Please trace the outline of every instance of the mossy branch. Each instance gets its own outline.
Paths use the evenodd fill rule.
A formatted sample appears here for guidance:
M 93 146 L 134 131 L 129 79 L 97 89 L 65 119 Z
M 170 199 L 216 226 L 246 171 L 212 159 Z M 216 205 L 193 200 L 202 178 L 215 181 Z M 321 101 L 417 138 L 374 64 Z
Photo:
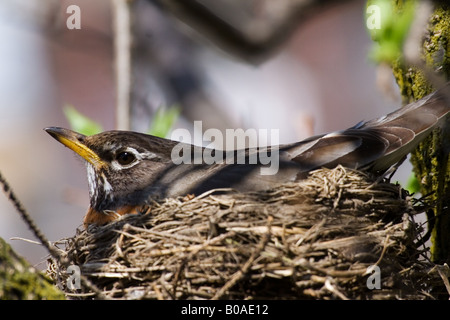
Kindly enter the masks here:
M 421 184 L 421 193 L 428 196 L 434 212 L 433 221 L 429 221 L 432 228 L 431 238 L 432 242 L 431 254 L 433 262 L 442 263 L 450 261 L 450 168 L 449 153 L 450 129 L 437 130 L 412 152 L 411 161 L 416 175 Z M 448 5 L 441 3 L 436 4 L 429 19 L 427 28 L 424 32 L 424 38 L 420 37 L 422 53 L 417 61 L 410 61 L 400 58 L 392 64 L 393 72 L 405 102 L 417 100 L 432 92 L 439 81 L 443 82 L 450 77 L 450 54 L 449 50 L 450 28 L 450 9 Z M 396 5 L 400 6 L 395 0 Z M 417 34 L 411 36 L 417 37 Z

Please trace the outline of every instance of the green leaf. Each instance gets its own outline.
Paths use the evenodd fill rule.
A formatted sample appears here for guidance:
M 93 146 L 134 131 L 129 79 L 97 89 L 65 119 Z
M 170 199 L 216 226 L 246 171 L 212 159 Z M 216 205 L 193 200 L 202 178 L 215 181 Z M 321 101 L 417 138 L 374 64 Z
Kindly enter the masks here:
M 102 126 L 98 123 L 89 118 L 78 111 L 71 105 L 66 105 L 63 109 L 65 115 L 69 123 L 72 130 L 76 131 L 85 135 L 91 135 L 99 133 L 103 131 Z
M 416 176 L 414 173 L 411 173 L 411 174 L 406 185 L 406 190 L 407 190 L 411 193 L 419 193 L 421 185 Z
M 166 137 L 169 133 L 173 125 L 177 119 L 181 111 L 178 105 L 175 105 L 168 108 L 162 107 L 163 108 L 158 108 L 152 121 L 149 128 L 148 133 L 155 136 L 162 137 Z

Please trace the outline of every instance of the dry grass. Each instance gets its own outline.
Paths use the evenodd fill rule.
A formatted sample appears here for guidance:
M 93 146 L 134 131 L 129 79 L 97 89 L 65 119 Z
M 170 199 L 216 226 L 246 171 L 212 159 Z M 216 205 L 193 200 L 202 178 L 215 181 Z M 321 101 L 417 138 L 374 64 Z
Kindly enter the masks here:
M 80 266 L 82 274 L 88 277 L 106 298 L 121 299 L 421 299 L 434 298 L 444 291 L 439 271 L 425 258 L 426 249 L 418 244 L 422 227 L 413 221 L 419 206 L 413 206 L 410 197 L 399 186 L 385 182 L 377 182 L 371 177 L 360 172 L 338 167 L 332 170 L 324 169 L 313 172 L 309 178 L 296 184 L 285 184 L 264 192 L 244 193 L 225 191 L 206 194 L 192 199 L 165 199 L 152 203 L 146 214 L 128 216 L 107 226 L 81 231 L 74 237 L 66 240 L 65 252 L 72 263 Z M 70 297 L 89 298 L 95 294 L 85 289 L 70 291 L 66 285 L 67 274 L 62 266 L 52 259 L 47 270 Z M 367 287 L 368 268 L 373 265 L 379 266 L 381 288 L 372 290 Z

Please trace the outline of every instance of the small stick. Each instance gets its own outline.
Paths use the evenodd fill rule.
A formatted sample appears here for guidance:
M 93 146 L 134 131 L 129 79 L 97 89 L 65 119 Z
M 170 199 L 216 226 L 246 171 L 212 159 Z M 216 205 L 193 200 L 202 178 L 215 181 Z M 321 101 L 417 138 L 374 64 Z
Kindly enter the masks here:
M 62 255 L 57 247 L 51 243 L 35 223 L 15 194 L 9 184 L 0 172 L 0 182 L 3 186 L 3 189 L 7 197 L 12 203 L 17 211 L 30 229 L 52 256 L 57 260 L 60 265 L 68 266 L 70 263 L 66 256 Z M 94 292 L 98 297 L 104 297 L 100 290 L 94 285 L 84 276 L 80 274 L 80 279 L 84 284 L 88 288 Z
M 11 188 L 9 184 L 0 172 L 0 182 L 3 186 L 3 189 L 7 197 L 12 203 L 17 211 L 21 217 L 25 222 L 33 233 L 39 240 L 44 247 L 48 250 L 51 255 L 58 259 L 62 259 L 61 255 L 58 248 L 51 244 L 47 237 L 42 233 L 17 197 Z
M 130 105 L 132 68 L 131 55 L 132 38 L 131 33 L 131 14 L 130 5 L 127 0 L 115 0 L 112 2 L 113 6 L 114 45 L 115 61 L 117 99 L 116 106 L 116 129 L 123 130 L 130 130 Z

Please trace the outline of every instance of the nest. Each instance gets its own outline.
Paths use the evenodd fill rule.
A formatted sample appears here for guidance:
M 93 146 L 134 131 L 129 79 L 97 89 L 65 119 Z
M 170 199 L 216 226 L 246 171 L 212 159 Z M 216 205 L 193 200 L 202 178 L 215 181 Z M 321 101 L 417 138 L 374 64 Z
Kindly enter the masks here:
M 284 184 L 262 192 L 240 193 L 229 190 L 218 190 L 193 198 L 163 199 L 152 203 L 147 213 L 126 216 L 108 225 L 80 231 L 73 238 L 65 239 L 64 255 L 71 263 L 80 267 L 81 273 L 93 286 L 70 290 L 67 282 L 70 276 L 66 271 L 67 264 L 61 264 L 59 259 L 50 259 L 47 272 L 71 298 L 149 299 L 419 299 L 434 298 L 436 287 L 442 287 L 442 280 L 432 264 L 425 257 L 426 249 L 419 244 L 422 227 L 413 219 L 419 212 L 407 193 L 398 186 L 384 181 L 377 181 L 367 174 L 337 166 L 334 170 L 323 169 L 312 172 L 309 178 L 298 183 Z

